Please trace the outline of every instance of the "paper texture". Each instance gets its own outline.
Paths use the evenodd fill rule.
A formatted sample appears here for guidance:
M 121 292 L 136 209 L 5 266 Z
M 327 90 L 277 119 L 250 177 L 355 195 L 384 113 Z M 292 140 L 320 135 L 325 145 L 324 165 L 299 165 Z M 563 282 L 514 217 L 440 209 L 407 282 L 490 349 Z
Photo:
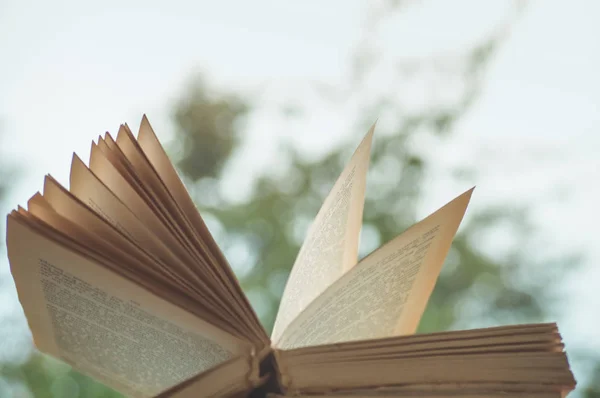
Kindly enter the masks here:
M 204 258 L 206 272 L 214 285 L 223 286 L 219 289 L 224 294 L 229 310 L 234 310 L 236 322 L 245 329 L 245 335 L 264 346 L 269 345 L 269 340 L 256 315 L 226 259 L 208 229 L 185 187 L 156 136 L 145 115 L 141 121 L 137 144 L 133 140 L 133 136 L 127 131 L 120 133 L 119 145 L 123 145 L 124 151 L 128 153 L 138 149 L 138 164 L 143 157 L 147 162 L 148 169 L 152 169 L 152 173 L 167 189 L 171 201 L 176 204 L 177 212 L 181 211 L 184 223 L 189 227 L 185 236 L 196 236 L 196 249 Z
M 186 381 L 163 393 L 155 398 L 189 398 L 212 397 L 233 397 L 233 394 L 240 393 L 240 397 L 247 397 L 248 392 L 252 389 L 253 384 L 248 381 L 248 375 L 255 371 L 252 367 L 252 365 L 248 358 L 240 357 L 230 360 L 203 374 Z
M 65 361 L 78 370 L 130 396 L 137 397 L 152 396 L 196 374 L 206 370 L 236 355 L 247 354 L 249 349 L 247 345 L 173 305 L 153 295 L 131 282 L 105 269 L 96 263 L 57 244 L 33 231 L 16 219 L 8 218 L 8 248 L 11 267 L 21 303 L 27 315 L 36 345 L 42 351 Z
M 363 212 L 367 171 L 374 128 L 373 126 L 362 141 L 323 204 L 311 226 L 293 267 L 282 297 L 271 339 L 276 343 L 290 323 L 320 294 L 330 285 L 356 264 L 358 252 L 358 243 Z
M 284 349 L 362 339 L 370 339 L 414 333 L 432 290 L 452 241 L 468 204 L 472 189 L 457 198 L 367 257 L 328 289 L 292 322 L 278 343 L 277 348 Z

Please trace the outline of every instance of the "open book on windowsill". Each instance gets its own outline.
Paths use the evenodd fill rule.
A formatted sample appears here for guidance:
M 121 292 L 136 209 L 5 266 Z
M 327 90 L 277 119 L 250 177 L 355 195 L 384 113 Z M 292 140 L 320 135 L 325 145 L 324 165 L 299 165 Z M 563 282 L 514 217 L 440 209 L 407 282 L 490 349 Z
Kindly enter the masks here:
M 532 324 L 427 334 L 414 334 L 471 196 L 472 188 L 358 262 L 358 246 L 373 128 L 365 136 L 325 200 L 309 230 L 289 276 L 271 338 L 265 332 L 225 258 L 208 229 L 145 116 L 136 139 L 127 125 L 121 125 L 115 140 L 108 132 L 93 143 L 88 166 L 75 154 L 72 160 L 69 190 L 47 175 L 42 192 L 30 198 L 26 209 L 20 207 L 8 215 L 7 242 L 11 271 L 37 348 L 128 396 L 189 398 L 238 396 L 371 397 L 517 397 L 548 398 L 565 396 L 576 385 L 555 324 Z

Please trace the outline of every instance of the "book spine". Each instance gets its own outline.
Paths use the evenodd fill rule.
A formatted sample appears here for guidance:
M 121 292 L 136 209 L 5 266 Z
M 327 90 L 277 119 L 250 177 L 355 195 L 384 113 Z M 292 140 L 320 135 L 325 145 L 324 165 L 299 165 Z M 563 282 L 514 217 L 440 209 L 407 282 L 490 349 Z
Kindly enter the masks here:
M 260 362 L 260 381 L 248 398 L 263 398 L 270 393 L 281 394 L 282 392 L 281 386 L 278 377 L 279 374 L 278 367 L 275 356 L 272 350 L 270 348 L 258 356 L 263 359 Z
M 292 381 L 289 375 L 286 371 L 286 367 L 280 351 L 276 349 L 273 349 L 274 366 L 274 370 L 277 382 L 280 388 L 283 393 L 292 389 Z

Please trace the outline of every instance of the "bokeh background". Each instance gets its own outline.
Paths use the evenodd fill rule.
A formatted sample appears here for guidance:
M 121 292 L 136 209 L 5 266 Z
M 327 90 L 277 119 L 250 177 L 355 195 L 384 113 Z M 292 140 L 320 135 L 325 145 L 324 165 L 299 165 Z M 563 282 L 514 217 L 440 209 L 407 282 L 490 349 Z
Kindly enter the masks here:
M 66 184 L 72 151 L 87 158 L 91 140 L 104 131 L 115 132 L 121 121 L 135 127 L 145 112 L 164 143 L 266 328 L 271 329 L 285 281 L 307 228 L 342 167 L 368 127 L 378 118 L 359 253 L 363 256 L 472 185 L 478 186 L 419 329 L 424 332 L 534 321 L 558 321 L 579 386 L 573 397 L 600 397 L 600 247 L 597 229 L 599 218 L 600 44 L 599 1 L 394 1 L 342 0 L 285 2 L 270 0 L 174 1 L 105 1 L 101 2 L 2 0 L 0 4 L 0 213 L 5 214 L 39 190 L 46 172 Z M 3 243 L 0 247 L 0 397 L 106 398 L 120 395 L 75 372 L 66 365 L 36 353 L 15 291 Z M 2 217 L 0 235 L 6 230 Z

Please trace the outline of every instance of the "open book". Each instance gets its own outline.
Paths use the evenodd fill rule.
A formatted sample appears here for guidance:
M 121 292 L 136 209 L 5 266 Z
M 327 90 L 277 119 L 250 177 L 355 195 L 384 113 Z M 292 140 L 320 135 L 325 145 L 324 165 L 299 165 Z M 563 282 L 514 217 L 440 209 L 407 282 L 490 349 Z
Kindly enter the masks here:
M 69 190 L 47 175 L 42 193 L 35 194 L 24 207 L 9 213 L 7 223 L 7 242 L 11 271 L 37 348 L 130 397 L 171 397 L 184 398 L 242 396 L 381 397 L 562 397 L 576 386 L 556 324 L 521 325 L 429 334 L 414 334 L 473 191 L 467 191 L 358 262 L 358 247 L 373 127 L 365 136 L 324 202 L 308 232 L 288 280 L 271 338 L 265 332 L 228 264 L 148 122 L 144 116 L 136 139 L 126 124 L 121 126 L 115 139 L 108 132 L 92 145 L 88 166 L 76 154 L 72 158 Z

